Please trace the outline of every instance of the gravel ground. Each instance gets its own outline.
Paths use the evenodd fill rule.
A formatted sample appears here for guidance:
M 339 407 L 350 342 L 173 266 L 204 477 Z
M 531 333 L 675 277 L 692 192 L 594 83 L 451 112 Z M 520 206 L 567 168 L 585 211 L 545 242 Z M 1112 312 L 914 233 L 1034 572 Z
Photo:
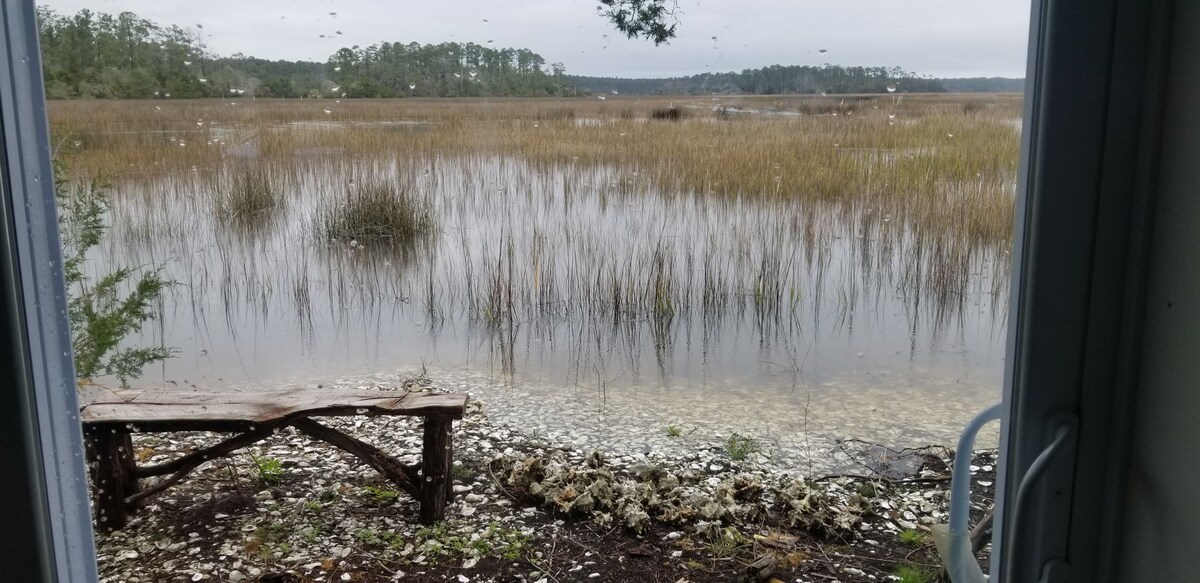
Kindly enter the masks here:
M 149 501 L 121 531 L 96 534 L 101 581 L 155 582 L 160 581 L 522 581 L 526 582 L 605 581 L 739 581 L 752 561 L 769 556 L 773 575 L 783 581 L 888 581 L 909 568 L 934 578 L 936 562 L 927 527 L 946 520 L 950 451 L 937 447 L 899 451 L 855 440 L 822 447 L 834 475 L 800 477 L 790 459 L 775 455 L 770 442 L 662 429 L 663 448 L 621 447 L 558 438 L 488 418 L 491 407 L 476 399 L 455 429 L 454 499 L 444 524 L 425 528 L 416 523 L 416 504 L 351 455 L 288 430 L 235 455 L 207 463 L 184 482 Z M 421 421 L 404 417 L 327 419 L 329 424 L 413 464 L 419 460 Z M 213 442 L 218 436 L 202 433 L 135 436 L 135 455 L 146 464 L 163 461 Z M 980 450 L 973 457 L 976 518 L 991 504 L 995 451 Z M 423 380 L 376 388 L 429 388 Z

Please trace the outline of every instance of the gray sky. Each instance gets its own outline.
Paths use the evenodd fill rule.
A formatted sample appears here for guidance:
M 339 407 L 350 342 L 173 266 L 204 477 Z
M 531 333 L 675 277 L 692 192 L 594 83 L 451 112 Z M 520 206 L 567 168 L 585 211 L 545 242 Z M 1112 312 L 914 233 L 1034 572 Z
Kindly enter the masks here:
M 935 76 L 1024 76 L 1029 0 L 681 0 L 677 39 L 656 48 L 650 41 L 625 39 L 596 14 L 594 0 L 208 0 L 40 0 L 63 14 L 85 8 L 114 14 L 128 10 L 161 24 L 202 25 L 210 51 L 223 55 L 239 52 L 263 58 L 325 61 L 338 47 L 392 41 L 428 43 L 451 41 L 529 48 L 551 62 L 563 62 L 571 74 L 634 77 L 671 76 L 759 67 L 775 64 L 796 65 L 899 66 L 907 70 Z

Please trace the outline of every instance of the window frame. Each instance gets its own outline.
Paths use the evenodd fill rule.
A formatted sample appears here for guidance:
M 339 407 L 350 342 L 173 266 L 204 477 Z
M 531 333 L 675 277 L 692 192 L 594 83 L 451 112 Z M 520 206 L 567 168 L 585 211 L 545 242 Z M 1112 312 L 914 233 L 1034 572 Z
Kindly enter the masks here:
M 1135 389 L 1149 225 L 1156 167 L 1170 0 L 1035 0 L 1032 4 L 1021 164 L 1018 189 L 1004 395 L 1008 413 L 1002 422 L 992 578 L 998 581 L 1104 581 L 1113 576 L 1120 521 L 1118 502 L 1128 456 L 1128 413 Z M 10 390 L 0 391 L 0 464 L 22 470 L 0 472 L 0 494 L 16 502 L 6 514 L 6 573 L 16 580 L 85 582 L 97 580 L 80 426 L 78 421 L 53 190 L 53 176 L 33 0 L 4 1 L 0 15 L 0 126 L 4 140 L 0 163 L 0 300 L 3 304 L 3 367 L 10 372 Z M 1015 497 L 1035 460 L 1063 427 L 1069 435 L 1029 487 L 1029 505 L 1014 524 Z
M 96 564 L 73 367 L 59 239 L 35 7 L 32 0 L 0 2 L 0 88 L 0 133 L 4 142 L 0 158 L 0 322 L 0 368 L 8 382 L 0 394 L 0 468 L 0 498 L 9 502 L 0 536 L 5 549 L 3 571 L 13 581 L 81 582 L 96 581 Z

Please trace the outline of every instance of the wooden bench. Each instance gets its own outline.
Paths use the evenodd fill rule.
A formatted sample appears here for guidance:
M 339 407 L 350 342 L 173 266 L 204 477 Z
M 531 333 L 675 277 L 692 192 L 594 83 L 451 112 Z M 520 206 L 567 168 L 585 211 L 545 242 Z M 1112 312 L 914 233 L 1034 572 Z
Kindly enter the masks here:
M 462 418 L 468 398 L 463 394 L 437 394 L 397 391 L 311 389 L 259 392 L 111 389 L 89 385 L 80 389 L 80 414 L 91 475 L 94 506 L 99 526 L 107 530 L 123 528 L 129 512 L 136 510 L 140 502 L 179 482 L 201 464 L 262 440 L 289 426 L 355 455 L 420 502 L 419 520 L 426 525 L 441 521 L 452 495 L 450 474 L 453 452 L 452 421 Z M 314 416 L 393 415 L 424 417 L 422 458 L 420 464 L 404 464 L 375 447 L 313 420 Z M 176 432 L 180 431 L 231 432 L 235 435 L 206 448 L 160 464 L 137 466 L 130 435 L 135 432 Z M 143 490 L 137 480 L 153 476 L 166 476 Z

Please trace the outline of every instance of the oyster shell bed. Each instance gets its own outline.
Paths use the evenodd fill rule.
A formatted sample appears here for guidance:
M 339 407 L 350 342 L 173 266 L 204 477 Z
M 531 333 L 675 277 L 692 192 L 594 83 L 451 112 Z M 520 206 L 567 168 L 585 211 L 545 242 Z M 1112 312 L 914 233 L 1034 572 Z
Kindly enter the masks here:
M 895 449 L 953 444 L 970 418 L 1000 399 L 999 387 L 987 381 L 956 377 L 922 369 L 910 373 L 831 379 L 819 383 L 782 386 L 746 386 L 732 380 L 724 384 L 714 381 L 703 387 L 674 387 L 619 385 L 603 388 L 546 382 L 526 382 L 515 386 L 492 374 L 439 371 L 432 381 L 420 370 L 404 369 L 349 378 L 297 379 L 244 387 L 257 390 L 307 386 L 346 388 L 434 386 L 443 391 L 464 392 L 484 403 L 486 413 L 496 424 L 517 428 L 530 436 L 583 449 L 600 448 L 615 454 L 651 453 L 685 455 L 700 449 L 721 448 L 733 434 L 752 439 L 759 447 L 758 456 L 769 457 L 781 468 L 811 476 L 861 471 L 859 464 L 842 451 L 846 440 L 859 440 Z M 999 428 L 994 423 L 983 427 L 976 445 L 980 448 L 996 448 Z M 668 435 L 673 427 L 680 435 Z
M 812 553 L 784 552 L 782 556 L 808 558 L 790 565 L 797 581 L 819 580 L 798 575 L 810 567 L 845 581 L 888 581 L 890 563 L 873 564 L 869 557 L 885 557 L 903 530 L 923 530 L 946 519 L 949 451 L 939 447 L 901 451 L 863 442 L 842 442 L 840 452 L 862 475 L 807 479 L 759 451 L 736 461 L 725 448 L 704 446 L 692 437 L 674 437 L 687 445 L 663 452 L 616 451 L 549 439 L 489 418 L 490 406 L 473 400 L 464 419 L 455 424 L 455 496 L 443 524 L 431 529 L 416 524 L 416 504 L 355 458 L 288 429 L 233 456 L 209 462 L 181 484 L 150 500 L 121 531 L 96 534 L 101 581 L 529 581 L 636 581 L 615 573 L 625 556 L 606 562 L 591 551 L 553 561 L 573 525 L 588 524 L 613 534 L 652 542 L 662 552 L 661 561 L 686 573 L 692 565 L 711 558 L 713 541 L 731 539 L 734 544 L 785 537 L 793 546 L 827 541 L 865 559 L 831 562 Z M 327 418 L 329 425 L 383 449 L 406 464 L 419 461 L 420 419 L 389 417 Z M 135 435 L 135 453 L 143 463 L 158 463 L 213 442 L 213 434 Z M 978 451 L 973 465 L 976 516 L 990 506 L 994 452 Z M 280 471 L 276 483 L 265 483 L 256 463 L 276 459 Z M 693 575 L 694 580 L 727 580 L 723 577 Z M 408 382 L 409 389 L 429 383 Z

